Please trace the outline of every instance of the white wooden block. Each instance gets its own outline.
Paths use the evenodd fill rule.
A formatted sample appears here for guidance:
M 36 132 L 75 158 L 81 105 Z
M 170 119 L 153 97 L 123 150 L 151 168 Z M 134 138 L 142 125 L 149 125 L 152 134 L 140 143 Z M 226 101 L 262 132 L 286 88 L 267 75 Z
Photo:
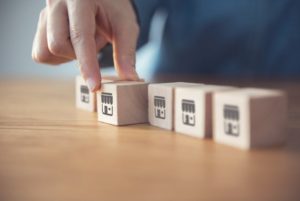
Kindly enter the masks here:
M 175 89 L 175 131 L 180 133 L 194 137 L 201 138 L 212 137 L 212 97 L 215 92 L 222 91 L 232 90 L 237 88 L 232 87 L 212 85 L 199 85 L 201 86 L 183 87 L 179 87 Z
M 84 80 L 81 76 L 76 76 L 75 93 L 76 102 L 76 106 L 77 108 L 92 112 L 97 112 L 96 93 L 94 93 L 90 92 L 88 87 Z M 100 81 L 103 83 L 111 82 L 117 79 L 113 77 L 105 77 Z
M 282 144 L 285 138 L 285 134 L 284 130 L 286 122 L 287 100 L 285 93 L 281 91 L 263 89 L 247 88 L 233 91 L 216 93 L 214 97 L 214 139 L 216 142 L 244 149 L 249 149 L 257 147 L 264 147 L 274 145 Z
M 147 98 L 148 94 L 148 84 L 143 82 L 123 81 L 118 82 L 108 83 L 102 84 L 101 91 L 97 92 L 98 119 L 98 121 L 115 125 L 126 125 L 144 123 L 148 123 L 148 112 L 147 114 L 148 102 Z
M 149 121 L 151 125 L 170 130 L 174 130 L 174 91 L 175 87 L 181 87 L 196 86 L 201 84 L 199 84 L 194 83 L 175 82 L 173 83 L 162 83 L 150 84 L 148 88 L 148 95 L 149 107 L 148 111 L 149 115 Z

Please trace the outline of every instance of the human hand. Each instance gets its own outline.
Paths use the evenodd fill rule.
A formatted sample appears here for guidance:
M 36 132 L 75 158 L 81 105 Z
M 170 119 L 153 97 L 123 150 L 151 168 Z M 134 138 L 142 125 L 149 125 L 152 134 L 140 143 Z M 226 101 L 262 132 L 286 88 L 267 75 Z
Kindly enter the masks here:
M 138 76 L 135 70 L 135 56 L 136 44 L 139 32 L 136 16 L 130 0 L 47 0 L 45 8 L 41 11 L 36 34 L 34 39 L 32 51 L 32 56 L 34 60 L 41 63 L 56 64 L 64 63 L 74 59 L 78 60 L 81 73 L 83 77 L 86 81 L 91 91 L 95 91 L 99 89 L 101 84 L 101 77 L 97 57 L 97 53 L 108 43 L 113 44 L 113 54 L 115 67 L 120 79 L 131 80 L 139 80 Z

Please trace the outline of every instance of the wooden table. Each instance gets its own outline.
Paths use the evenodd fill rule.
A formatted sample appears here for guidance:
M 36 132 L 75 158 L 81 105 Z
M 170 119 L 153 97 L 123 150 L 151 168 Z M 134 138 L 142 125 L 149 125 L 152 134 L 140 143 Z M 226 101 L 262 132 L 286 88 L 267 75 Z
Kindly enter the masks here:
M 146 125 L 138 125 L 122 127 L 111 126 L 97 122 L 97 114 L 76 110 L 74 100 L 74 81 L 34 80 L 16 80 L 0 79 L 0 201 L 7 201 L 109 201 L 113 200 L 118 201 L 147 201 L 234 200 L 252 201 L 261 200 L 300 200 L 300 82 L 295 81 L 289 82 L 270 81 L 256 82 L 251 81 L 247 82 L 236 81 L 236 85 L 264 86 L 274 88 L 281 88 L 287 91 L 289 95 L 289 119 L 287 131 L 288 140 L 285 146 L 253 151 L 243 151 L 215 143 L 211 140 L 200 140 L 170 132 Z M 207 82 L 216 83 L 208 78 Z M 235 85 L 233 81 L 227 83 Z

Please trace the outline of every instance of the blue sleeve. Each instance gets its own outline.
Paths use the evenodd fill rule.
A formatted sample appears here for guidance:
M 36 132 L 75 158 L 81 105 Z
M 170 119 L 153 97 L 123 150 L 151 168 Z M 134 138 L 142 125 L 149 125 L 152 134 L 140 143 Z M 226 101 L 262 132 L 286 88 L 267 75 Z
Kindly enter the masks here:
M 140 33 L 138 43 L 137 47 L 138 46 L 139 47 L 146 43 L 147 43 L 149 35 L 149 31 L 151 20 L 156 10 L 164 6 L 164 1 L 160 0 L 133 0 L 133 6 L 136 12 L 137 17 L 140 28 Z
M 133 0 L 135 5 L 140 24 L 140 35 L 138 47 L 148 41 L 150 23 L 153 16 L 157 9 L 162 8 L 167 11 L 168 17 L 165 26 L 163 35 L 163 39 L 156 68 L 158 73 L 191 74 L 233 76 L 281 76 L 281 77 L 288 76 L 300 75 L 300 61 L 299 57 L 300 53 L 300 0 L 187 0 Z

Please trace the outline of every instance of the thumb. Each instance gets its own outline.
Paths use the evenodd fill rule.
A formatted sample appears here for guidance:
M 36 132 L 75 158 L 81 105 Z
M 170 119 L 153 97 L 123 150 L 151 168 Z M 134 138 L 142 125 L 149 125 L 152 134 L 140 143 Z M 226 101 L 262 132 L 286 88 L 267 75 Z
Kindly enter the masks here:
M 128 80 L 139 80 L 139 78 L 135 69 L 136 53 L 135 55 L 136 50 L 136 46 L 139 32 L 139 28 L 137 24 L 138 23 L 132 22 L 128 23 L 127 19 L 125 23 L 124 21 L 120 23 L 118 23 L 113 31 L 113 38 L 112 42 L 113 46 L 113 54 L 115 67 L 118 74 L 121 79 Z

